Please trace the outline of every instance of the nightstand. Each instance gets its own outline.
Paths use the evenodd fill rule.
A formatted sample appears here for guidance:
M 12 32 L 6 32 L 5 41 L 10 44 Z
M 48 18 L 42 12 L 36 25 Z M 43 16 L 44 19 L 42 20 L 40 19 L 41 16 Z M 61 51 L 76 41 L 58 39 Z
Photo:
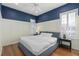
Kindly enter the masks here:
M 35 34 L 33 35 L 37 35 L 39 34 Z
M 60 47 L 69 48 L 71 51 L 71 44 L 72 46 L 71 40 L 65 39 L 61 39 L 60 37 L 59 46 Z M 68 45 L 62 44 L 62 42 L 68 42 L 70 44 Z
M 35 34 L 33 35 L 40 35 L 37 33 Z

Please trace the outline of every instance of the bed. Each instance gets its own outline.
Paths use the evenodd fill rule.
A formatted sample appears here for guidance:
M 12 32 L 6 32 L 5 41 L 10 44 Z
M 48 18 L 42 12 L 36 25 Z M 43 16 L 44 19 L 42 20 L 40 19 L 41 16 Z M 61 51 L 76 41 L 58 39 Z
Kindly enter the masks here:
M 21 37 L 19 45 L 19 48 L 23 51 L 25 55 L 32 56 L 46 56 L 50 55 L 54 50 L 55 52 L 55 50 L 58 46 L 58 35 L 59 37 L 58 33 L 51 32 L 53 33 L 49 32 L 40 32 L 44 34 L 42 34 L 33 36 L 24 37 Z M 49 34 L 50 33 L 52 34 Z

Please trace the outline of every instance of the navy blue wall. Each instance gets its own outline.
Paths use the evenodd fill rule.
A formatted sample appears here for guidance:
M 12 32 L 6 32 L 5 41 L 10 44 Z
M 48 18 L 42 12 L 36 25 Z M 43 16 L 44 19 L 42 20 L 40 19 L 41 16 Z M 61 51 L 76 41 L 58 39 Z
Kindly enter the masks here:
M 74 9 L 79 8 L 79 3 L 70 3 L 66 4 L 60 7 L 55 9 L 43 14 L 38 16 L 37 19 L 38 24 L 40 22 L 42 22 L 52 20 L 59 19 L 59 14 L 63 12 L 68 11 Z
M 25 13 L 21 11 L 16 10 L 5 6 L 1 5 L 1 8 L 2 18 L 9 19 L 22 21 L 26 21 L 29 22 L 31 18 L 32 19 L 35 19 L 36 17 L 32 15 Z
M 1 13 L 1 3 L 0 3 L 0 13 Z M 1 17 L 1 16 L 0 16 Z M 1 19 L 1 18 L 0 19 Z
M 38 16 L 34 16 L 23 12 L 21 11 L 16 10 L 2 5 L 1 6 L 2 17 L 8 19 L 18 20 L 23 21 L 28 21 L 29 23 L 30 19 L 36 19 L 36 21 L 37 23 L 51 20 L 59 19 L 59 14 L 63 12 L 68 11 L 74 9 L 79 8 L 79 3 L 69 3 L 67 4 L 66 4 L 60 7 L 55 9 L 43 14 Z

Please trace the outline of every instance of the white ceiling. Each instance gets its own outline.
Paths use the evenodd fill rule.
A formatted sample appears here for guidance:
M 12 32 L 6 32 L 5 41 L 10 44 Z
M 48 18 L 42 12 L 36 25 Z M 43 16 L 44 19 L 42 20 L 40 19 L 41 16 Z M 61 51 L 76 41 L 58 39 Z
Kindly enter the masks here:
M 34 9 L 33 11 L 34 3 L 20 3 L 17 5 L 14 3 L 3 3 L 3 5 L 16 9 L 30 14 L 37 16 L 44 13 L 56 8 L 61 6 L 67 3 L 36 3 L 38 4 L 38 8 L 40 8 L 39 12 L 37 13 L 36 14 Z

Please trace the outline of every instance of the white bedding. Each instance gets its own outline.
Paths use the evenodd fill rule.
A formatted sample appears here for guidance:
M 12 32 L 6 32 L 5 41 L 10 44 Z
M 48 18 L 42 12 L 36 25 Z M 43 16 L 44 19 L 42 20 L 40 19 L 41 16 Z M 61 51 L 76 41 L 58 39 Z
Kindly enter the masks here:
M 36 35 L 38 36 L 33 36 L 23 37 L 21 38 L 20 43 L 22 44 L 34 54 L 37 55 L 41 54 L 41 53 L 50 47 L 56 44 L 57 40 L 57 38 L 53 37 L 48 37 L 40 35 Z

